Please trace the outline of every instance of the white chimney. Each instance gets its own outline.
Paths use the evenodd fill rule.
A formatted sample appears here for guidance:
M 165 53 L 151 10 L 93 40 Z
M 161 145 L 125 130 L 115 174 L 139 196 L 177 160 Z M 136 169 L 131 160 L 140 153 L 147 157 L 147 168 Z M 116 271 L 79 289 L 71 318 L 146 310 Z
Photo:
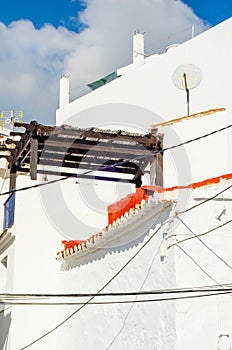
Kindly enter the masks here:
M 133 64 L 137 66 L 140 66 L 144 64 L 144 56 L 145 58 L 144 51 L 144 34 L 143 34 L 136 32 L 133 37 Z
M 65 76 L 62 76 L 60 80 L 60 96 L 59 101 L 60 109 L 68 104 L 69 104 L 69 77 Z

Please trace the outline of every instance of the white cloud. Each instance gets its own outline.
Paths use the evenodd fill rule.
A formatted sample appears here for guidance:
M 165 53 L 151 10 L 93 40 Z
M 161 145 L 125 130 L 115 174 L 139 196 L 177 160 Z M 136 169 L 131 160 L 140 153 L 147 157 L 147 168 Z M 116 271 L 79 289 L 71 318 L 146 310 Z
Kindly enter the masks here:
M 26 121 L 37 119 L 40 123 L 54 124 L 55 109 L 58 107 L 59 79 L 62 74 L 71 75 L 71 94 L 74 98 L 86 91 L 83 86 L 123 65 L 130 63 L 132 54 L 132 36 L 136 28 L 145 33 L 146 53 L 150 54 L 162 52 L 170 43 L 182 42 L 191 37 L 191 28 L 194 23 L 196 33 L 203 31 L 207 27 L 184 2 L 172 0 L 86 0 L 86 8 L 79 18 L 84 28 L 79 34 L 69 31 L 63 27 L 55 28 L 49 25 L 37 30 L 30 21 L 23 20 L 14 22 L 7 27 L 0 22 L 0 73 L 1 77 L 0 90 L 0 110 L 23 110 Z

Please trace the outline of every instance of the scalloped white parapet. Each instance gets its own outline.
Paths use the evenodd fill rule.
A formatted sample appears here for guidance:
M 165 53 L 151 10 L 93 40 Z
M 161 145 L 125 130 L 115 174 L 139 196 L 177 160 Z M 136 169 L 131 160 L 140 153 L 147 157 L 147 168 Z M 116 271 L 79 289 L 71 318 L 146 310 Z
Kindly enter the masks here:
M 162 201 L 156 198 L 158 196 L 149 196 L 147 200 L 142 200 L 141 203 L 136 205 L 136 207 L 131 209 L 100 232 L 92 236 L 85 241 L 74 241 L 73 246 L 65 249 L 57 254 L 57 259 L 61 259 L 71 265 L 76 261 L 82 260 L 85 257 L 84 261 L 79 264 L 92 261 L 91 254 L 95 253 L 101 250 L 104 251 L 104 255 L 109 251 L 115 251 L 127 249 L 132 246 L 136 245 L 143 240 L 150 230 L 160 223 L 167 219 L 175 202 L 173 200 L 167 201 Z

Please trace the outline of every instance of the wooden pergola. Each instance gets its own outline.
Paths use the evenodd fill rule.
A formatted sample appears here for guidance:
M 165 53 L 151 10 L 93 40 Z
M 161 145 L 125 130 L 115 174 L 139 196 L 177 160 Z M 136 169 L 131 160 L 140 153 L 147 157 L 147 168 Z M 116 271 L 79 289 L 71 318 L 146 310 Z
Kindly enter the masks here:
M 151 177 L 155 175 L 156 179 L 155 184 L 162 186 L 163 182 L 162 170 L 163 170 L 162 150 L 163 134 L 157 134 L 157 128 L 145 134 L 130 133 L 120 130 L 107 130 L 95 128 L 88 128 L 84 129 L 71 127 L 66 125 L 58 127 L 41 125 L 34 121 L 29 124 L 23 123 L 15 123 L 15 128 L 23 127 L 25 131 L 14 131 L 9 134 L 12 136 L 19 136 L 17 142 L 14 138 L 6 140 L 5 149 L 9 154 L 4 156 L 8 159 L 10 172 L 10 190 L 14 189 L 16 185 L 16 178 L 17 172 L 30 172 L 31 179 L 36 180 L 38 173 L 43 174 L 50 174 L 64 176 L 76 176 L 83 178 L 94 179 L 108 181 L 125 181 L 133 183 L 139 188 L 141 184 L 141 176 L 143 175 L 148 164 L 150 164 Z

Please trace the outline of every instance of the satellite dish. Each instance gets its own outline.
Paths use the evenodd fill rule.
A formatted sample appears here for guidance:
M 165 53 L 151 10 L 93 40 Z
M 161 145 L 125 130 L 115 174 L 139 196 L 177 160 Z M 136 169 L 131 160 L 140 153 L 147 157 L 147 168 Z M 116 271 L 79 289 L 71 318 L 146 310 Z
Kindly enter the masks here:
M 186 83 L 187 81 L 187 86 L 188 90 L 189 90 L 193 89 L 199 85 L 202 79 L 202 73 L 200 69 L 200 68 L 193 64 L 184 64 L 179 66 L 178 66 L 173 73 L 172 78 L 172 80 L 174 84 L 177 88 L 182 90 L 186 90 Z

